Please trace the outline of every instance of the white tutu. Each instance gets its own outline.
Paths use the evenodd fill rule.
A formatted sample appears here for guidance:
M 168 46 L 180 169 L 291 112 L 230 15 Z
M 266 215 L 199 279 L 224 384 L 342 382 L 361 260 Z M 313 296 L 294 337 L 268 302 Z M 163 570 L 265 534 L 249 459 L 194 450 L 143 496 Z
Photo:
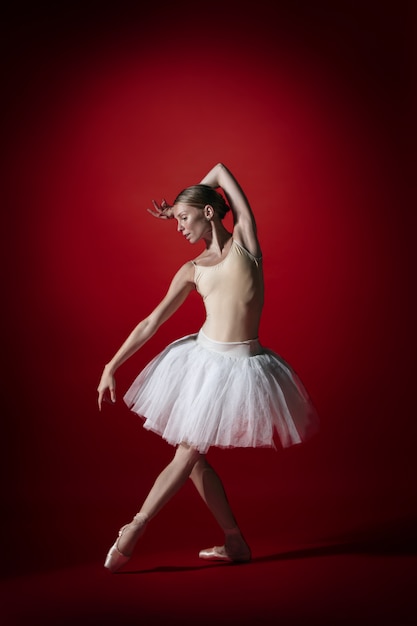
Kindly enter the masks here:
M 129 408 L 144 419 L 144 428 L 157 433 L 170 444 L 186 443 L 204 453 L 212 446 L 223 447 L 275 447 L 274 434 L 276 430 L 282 446 L 286 447 L 302 442 L 314 434 L 318 426 L 318 415 L 301 381 L 289 365 L 277 354 L 261 346 L 257 340 L 235 343 L 224 343 L 211 340 L 200 331 L 171 343 L 143 369 L 124 396 L 124 400 Z

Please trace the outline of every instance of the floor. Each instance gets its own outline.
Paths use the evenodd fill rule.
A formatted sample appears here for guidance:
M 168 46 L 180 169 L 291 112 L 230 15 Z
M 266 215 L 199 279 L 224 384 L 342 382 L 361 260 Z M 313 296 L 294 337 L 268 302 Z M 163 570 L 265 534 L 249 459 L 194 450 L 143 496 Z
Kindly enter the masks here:
M 417 624 L 417 603 L 416 590 L 417 558 L 414 551 L 407 552 L 400 544 L 354 541 L 340 544 L 277 546 L 261 540 L 254 546 L 254 558 L 250 564 L 236 565 L 202 562 L 190 545 L 170 551 L 163 545 L 159 547 L 154 539 L 139 547 L 130 561 L 119 573 L 111 574 L 103 568 L 103 561 L 88 562 L 8 579 L 2 582 L 2 622 L 3 626 L 102 625 L 166 624 L 187 626 L 192 624 L 287 625 L 386 625 L 405 626 Z

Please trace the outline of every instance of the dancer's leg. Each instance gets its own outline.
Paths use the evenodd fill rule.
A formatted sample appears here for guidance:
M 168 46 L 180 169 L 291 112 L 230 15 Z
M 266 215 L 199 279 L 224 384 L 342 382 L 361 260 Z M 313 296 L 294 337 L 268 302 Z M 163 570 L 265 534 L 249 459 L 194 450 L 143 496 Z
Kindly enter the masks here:
M 147 521 L 153 518 L 172 497 L 184 484 L 188 478 L 194 466 L 201 455 L 197 450 L 181 443 L 177 449 L 174 458 L 164 470 L 159 475 L 144 502 L 140 510 L 131 523 L 124 527 L 123 532 L 118 541 L 118 550 L 128 557 L 131 554 L 138 539 L 143 532 Z
M 195 464 L 191 473 L 190 477 L 198 492 L 214 516 L 216 520 L 224 531 L 231 529 L 236 528 L 237 524 L 226 495 L 221 479 L 203 455 Z
M 155 516 L 174 494 L 183 486 L 201 455 L 197 450 L 184 444 L 180 444 L 177 449 L 174 457 L 170 464 L 163 470 L 156 480 L 152 488 L 142 506 L 140 512 L 147 515 L 149 519 Z
M 196 462 L 190 475 L 190 477 L 200 495 L 212 513 L 222 529 L 225 535 L 225 545 L 216 550 L 220 552 L 219 556 L 223 553 L 225 557 L 229 556 L 233 559 L 242 560 L 250 560 L 250 549 L 242 535 L 232 511 L 229 503 L 222 483 L 218 475 L 207 461 L 203 455 Z

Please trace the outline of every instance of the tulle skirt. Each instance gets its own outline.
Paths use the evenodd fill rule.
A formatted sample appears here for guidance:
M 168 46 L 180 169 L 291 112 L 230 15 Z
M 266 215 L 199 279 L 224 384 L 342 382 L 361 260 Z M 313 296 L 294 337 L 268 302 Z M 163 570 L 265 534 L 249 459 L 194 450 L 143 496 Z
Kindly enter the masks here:
M 189 335 L 171 343 L 142 370 L 124 396 L 124 400 L 129 408 L 144 419 L 144 428 L 157 433 L 170 444 L 186 443 L 204 453 L 212 446 L 223 447 L 276 447 L 274 439 L 277 435 L 282 446 L 286 447 L 303 442 L 317 432 L 319 420 L 316 411 L 302 382 L 290 366 L 277 354 L 261 346 L 257 340 L 227 343 L 210 340 L 201 330 L 198 334 Z

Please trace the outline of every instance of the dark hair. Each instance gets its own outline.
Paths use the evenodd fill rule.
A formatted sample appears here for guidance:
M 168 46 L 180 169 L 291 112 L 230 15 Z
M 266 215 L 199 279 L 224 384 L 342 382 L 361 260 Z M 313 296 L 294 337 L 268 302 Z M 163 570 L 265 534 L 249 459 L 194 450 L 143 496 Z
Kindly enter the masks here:
M 202 184 L 198 184 L 189 187 L 180 192 L 174 201 L 174 205 L 181 203 L 193 206 L 202 210 L 206 205 L 210 205 L 218 216 L 223 219 L 225 215 L 230 209 L 223 196 L 210 186 Z

